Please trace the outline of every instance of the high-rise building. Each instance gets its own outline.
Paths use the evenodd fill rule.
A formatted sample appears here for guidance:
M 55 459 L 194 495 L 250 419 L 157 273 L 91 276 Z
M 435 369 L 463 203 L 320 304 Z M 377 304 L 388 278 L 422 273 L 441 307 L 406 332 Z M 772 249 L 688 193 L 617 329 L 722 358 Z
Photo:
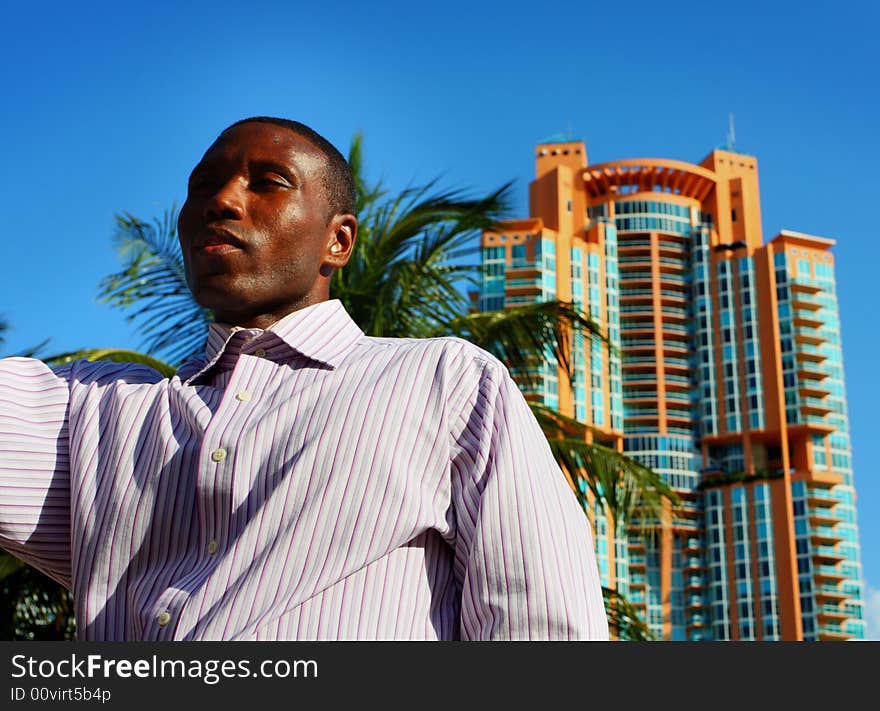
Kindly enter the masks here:
M 553 298 L 574 303 L 592 315 L 618 350 L 577 334 L 572 340 L 573 379 L 546 361 L 528 396 L 590 425 L 596 439 L 636 458 L 662 475 L 681 497 L 679 505 L 667 508 L 658 530 L 649 535 L 634 527 L 617 532 L 601 510 L 591 511 L 603 581 L 633 601 L 656 636 L 663 639 L 843 640 L 864 638 L 859 545 L 831 239 L 786 230 L 764 243 L 756 158 L 716 149 L 699 164 L 663 159 L 626 159 L 589 166 L 583 142 L 537 144 L 535 180 L 530 184 L 530 215 L 482 237 L 483 280 L 479 303 L 484 311 Z

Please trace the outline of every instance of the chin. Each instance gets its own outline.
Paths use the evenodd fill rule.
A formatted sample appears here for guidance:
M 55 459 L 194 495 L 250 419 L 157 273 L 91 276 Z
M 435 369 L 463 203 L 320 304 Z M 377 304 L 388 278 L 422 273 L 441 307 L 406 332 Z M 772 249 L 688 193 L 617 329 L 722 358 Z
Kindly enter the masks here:
M 203 283 L 192 289 L 194 300 L 201 306 L 213 312 L 218 320 L 225 321 L 221 316 L 230 316 L 249 312 L 248 301 L 245 290 L 235 288 L 227 284 L 218 283 L 213 279 L 214 283 L 207 284 Z

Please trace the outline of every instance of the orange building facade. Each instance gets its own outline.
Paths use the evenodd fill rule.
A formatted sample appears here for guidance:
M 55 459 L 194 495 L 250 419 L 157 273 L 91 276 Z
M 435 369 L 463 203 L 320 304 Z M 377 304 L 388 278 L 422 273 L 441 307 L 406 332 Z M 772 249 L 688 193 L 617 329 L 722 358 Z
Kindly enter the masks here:
M 577 334 L 572 339 L 573 378 L 548 363 L 541 363 L 540 386 L 526 395 L 590 425 L 597 439 L 636 458 L 664 476 L 682 500 L 667 510 L 654 536 L 633 527 L 617 533 L 601 509 L 591 510 L 603 583 L 624 593 L 639 609 L 655 636 L 664 639 L 844 640 L 864 638 L 860 560 L 831 239 L 785 231 L 764 243 L 756 158 L 716 149 L 699 164 L 657 159 L 627 159 L 589 166 L 584 142 L 543 143 L 536 146 L 536 177 L 530 186 L 530 218 L 508 221 L 500 232 L 483 234 L 481 308 L 488 311 L 551 298 L 575 303 L 600 324 L 617 351 Z

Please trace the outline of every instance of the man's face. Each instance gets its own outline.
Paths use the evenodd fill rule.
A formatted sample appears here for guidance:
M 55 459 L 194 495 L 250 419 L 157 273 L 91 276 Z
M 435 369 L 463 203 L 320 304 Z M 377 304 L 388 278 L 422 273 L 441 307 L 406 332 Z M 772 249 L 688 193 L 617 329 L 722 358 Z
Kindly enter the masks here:
M 357 224 L 352 216 L 331 216 L 322 180 L 326 166 L 325 156 L 308 140 L 285 127 L 250 121 L 224 132 L 205 154 L 190 176 L 187 198 L 179 215 L 178 232 L 183 254 L 187 282 L 197 302 L 213 311 L 220 321 L 236 325 L 264 328 L 289 313 L 327 298 L 330 273 L 347 261 Z

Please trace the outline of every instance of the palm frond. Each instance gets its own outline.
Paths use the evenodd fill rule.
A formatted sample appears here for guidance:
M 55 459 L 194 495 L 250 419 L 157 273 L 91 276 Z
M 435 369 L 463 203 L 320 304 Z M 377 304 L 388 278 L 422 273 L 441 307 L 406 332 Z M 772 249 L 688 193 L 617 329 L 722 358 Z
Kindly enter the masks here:
M 380 181 L 374 185 L 368 185 L 365 175 L 363 149 L 363 135 L 360 131 L 353 137 L 350 146 L 348 159 L 355 185 L 356 199 L 356 215 L 363 215 L 377 202 L 387 194 Z
M 589 441 L 595 434 L 590 427 L 579 421 L 565 416 L 546 406 L 536 403 L 530 403 L 533 412 L 547 439 L 554 456 L 573 481 L 576 494 L 585 510 L 589 510 L 589 501 L 586 495 L 587 490 L 606 506 L 616 524 L 620 526 L 634 525 L 648 531 L 656 529 L 663 515 L 664 500 L 674 505 L 679 503 L 679 497 L 661 476 L 635 459 L 604 445 Z
M 510 185 L 505 186 L 483 198 L 471 199 L 462 191 L 434 192 L 434 183 L 419 187 L 411 187 L 387 200 L 381 187 L 367 188 L 360 174 L 360 144 L 357 136 L 351 154 L 360 191 L 359 234 L 348 266 L 333 275 L 330 295 L 340 299 L 354 319 L 367 334 L 377 336 L 420 337 L 436 332 L 442 324 L 466 310 L 468 302 L 460 289 L 463 283 L 476 284 L 477 241 L 481 230 L 494 228 L 508 208 Z M 461 263 L 470 255 L 471 263 Z
M 603 586 L 602 591 L 609 628 L 617 639 L 621 641 L 650 641 L 654 638 L 647 625 L 641 618 L 637 610 L 620 592 Z
M 525 387 L 534 388 L 539 384 L 537 380 L 536 364 L 543 360 L 554 361 L 563 367 L 571 381 L 574 375 L 569 355 L 571 333 L 580 332 L 608 343 L 599 326 L 574 305 L 559 301 L 527 304 L 499 311 L 463 313 L 444 324 L 448 332 L 470 341 L 490 352 L 504 362 Z
M 0 580 L 15 572 L 24 566 L 24 562 L 4 551 L 0 550 Z
M 157 219 L 151 224 L 144 222 L 130 214 L 116 215 L 117 227 L 114 238 L 123 266 L 122 270 L 105 278 L 99 286 L 99 299 L 127 312 L 127 319 L 136 322 L 144 337 L 143 348 L 177 364 L 199 353 L 203 347 L 207 333 L 207 325 L 213 318 L 210 312 L 195 302 L 186 283 L 183 262 L 176 234 L 177 210 L 174 205 L 161 220 Z

